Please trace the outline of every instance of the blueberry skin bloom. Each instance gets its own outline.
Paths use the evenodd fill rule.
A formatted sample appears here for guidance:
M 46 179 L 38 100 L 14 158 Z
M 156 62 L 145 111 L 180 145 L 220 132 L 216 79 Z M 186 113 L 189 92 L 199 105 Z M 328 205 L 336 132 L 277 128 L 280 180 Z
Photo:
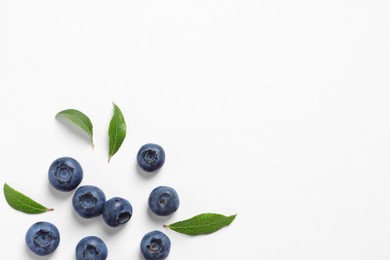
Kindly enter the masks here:
M 26 233 L 25 237 L 25 241 L 29 249 L 34 253 L 38 255 L 43 256 L 53 253 L 57 248 L 60 242 L 60 235 L 58 230 L 56 226 L 51 223 L 47 222 L 37 222 L 31 226 Z
M 173 213 L 179 208 L 180 202 L 177 192 L 172 187 L 166 186 L 159 186 L 152 190 L 152 191 L 149 196 L 148 201 L 149 207 L 153 213 L 159 216 L 167 216 Z
M 106 201 L 106 202 L 103 208 L 102 217 L 106 224 L 112 227 L 117 227 L 126 223 L 131 219 L 133 212 L 132 206 L 129 201 L 123 198 L 119 197 L 115 197 Z
M 147 172 L 151 172 L 161 168 L 163 165 L 165 161 L 165 153 L 162 147 L 159 145 L 151 143 L 150 143 L 143 145 L 139 150 L 137 156 L 137 161 L 140 168 Z
M 70 157 L 61 157 L 52 162 L 49 168 L 48 175 L 49 181 L 52 186 L 56 189 L 60 191 L 70 191 L 76 188 L 81 182 L 83 178 L 83 171 L 81 166 L 78 161 Z
M 76 260 L 104 260 L 107 258 L 108 254 L 108 250 L 103 240 L 98 237 L 94 236 L 89 236 L 80 240 L 76 247 Z
M 91 218 L 96 217 L 102 214 L 103 208 L 106 201 L 106 197 L 103 191 L 99 188 L 95 186 L 91 185 L 86 185 L 79 187 L 76 191 L 73 196 L 72 203 L 74 208 L 78 215 L 84 218 Z
M 145 234 L 141 241 L 140 245 L 140 249 L 143 256 L 146 260 L 159 260 L 166 259 L 168 256 L 170 251 L 171 245 L 171 243 L 169 237 L 163 233 L 159 231 L 155 230 Z

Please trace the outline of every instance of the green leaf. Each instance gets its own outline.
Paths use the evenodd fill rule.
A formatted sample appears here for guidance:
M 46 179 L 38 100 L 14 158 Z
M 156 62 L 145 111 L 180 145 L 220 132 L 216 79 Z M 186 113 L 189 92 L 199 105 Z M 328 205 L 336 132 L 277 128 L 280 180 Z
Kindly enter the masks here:
M 36 214 L 54 210 L 52 208 L 48 208 L 36 202 L 25 195 L 16 190 L 12 188 L 7 184 L 5 182 L 3 189 L 5 198 L 8 204 L 13 208 L 19 211 L 24 212 L 30 214 Z
M 74 109 L 66 109 L 56 114 L 56 117 L 61 117 L 65 118 L 69 120 L 78 126 L 84 131 L 88 134 L 91 143 L 94 148 L 93 135 L 93 126 L 91 121 L 85 114 L 78 110 Z
M 109 157 L 108 162 L 109 162 L 112 156 L 118 151 L 124 140 L 126 136 L 126 123 L 123 115 L 121 111 L 117 105 L 113 103 L 114 107 L 114 110 L 113 115 L 110 122 L 108 131 L 109 145 Z
M 205 234 L 209 234 L 215 232 L 224 227 L 229 225 L 235 219 L 236 215 L 226 216 L 220 214 L 210 213 L 204 213 L 195 216 L 189 219 L 181 221 L 168 225 L 164 225 L 164 227 L 169 228 L 177 232 L 192 236 Z

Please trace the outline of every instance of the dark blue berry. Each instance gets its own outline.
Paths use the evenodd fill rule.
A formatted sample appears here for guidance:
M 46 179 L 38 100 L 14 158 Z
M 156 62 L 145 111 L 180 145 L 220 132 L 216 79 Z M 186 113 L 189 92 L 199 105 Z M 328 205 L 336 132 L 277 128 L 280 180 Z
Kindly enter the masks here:
M 61 191 L 70 191 L 76 188 L 81 182 L 83 178 L 83 171 L 81 166 L 78 161 L 70 157 L 61 157 L 52 162 L 49 168 L 48 175 L 49 181 L 54 188 Z
M 116 227 L 122 225 L 126 223 L 131 219 L 133 212 L 132 206 L 129 201 L 123 198 L 118 197 L 114 197 L 106 201 L 106 202 L 103 208 L 102 217 L 106 224 L 112 227 Z
M 165 161 L 165 153 L 162 147 L 159 145 L 151 143 L 150 143 L 143 145 L 139 150 L 137 156 L 137 161 L 140 168 L 147 172 L 151 172 L 161 168 L 163 165 Z
M 107 258 L 108 254 L 108 250 L 103 240 L 98 237 L 94 236 L 89 236 L 80 240 L 76 247 L 76 259 L 79 260 L 104 260 Z
M 153 189 L 149 196 L 148 202 L 149 206 L 149 207 L 154 214 L 161 216 L 167 216 L 173 213 L 179 208 L 180 202 L 177 192 L 172 188 L 167 186 L 160 186 L 154 189 Z
M 163 233 L 159 231 L 155 230 L 148 233 L 142 238 L 140 245 L 140 249 L 143 256 L 146 260 L 159 260 L 166 259 L 168 256 L 170 251 L 171 245 L 171 243 L 169 237 Z
M 50 254 L 54 252 L 58 246 L 60 242 L 60 235 L 58 230 L 55 225 L 48 222 L 37 222 L 30 227 L 26 233 L 25 238 L 26 243 L 29 249 L 34 253 L 38 255 L 42 256 Z
M 76 191 L 73 196 L 72 203 L 75 210 L 81 217 L 86 218 L 90 218 L 98 216 L 102 214 L 103 209 L 106 199 L 104 192 L 99 188 L 95 186 L 91 185 L 86 185 L 79 187 Z

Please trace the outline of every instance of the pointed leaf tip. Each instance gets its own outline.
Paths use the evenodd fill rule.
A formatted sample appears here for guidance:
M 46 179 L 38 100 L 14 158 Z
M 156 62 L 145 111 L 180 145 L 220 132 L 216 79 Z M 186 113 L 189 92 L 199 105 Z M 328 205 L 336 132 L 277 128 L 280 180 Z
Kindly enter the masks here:
M 108 131 L 109 149 L 109 157 L 108 162 L 109 162 L 113 155 L 118 151 L 122 144 L 126 136 L 127 127 L 126 124 L 124 117 L 121 111 L 118 106 L 114 103 L 113 104 L 114 108 L 113 115 L 110 122 Z
M 78 110 L 74 109 L 66 109 L 62 111 L 61 111 L 56 114 L 56 117 L 60 117 L 65 118 L 79 127 L 89 136 L 90 142 L 94 148 L 93 135 L 93 126 L 91 120 L 85 114 Z
M 192 218 L 177 222 L 167 225 L 163 225 L 163 227 L 169 228 L 177 232 L 184 234 L 193 236 L 197 235 L 208 234 L 215 232 L 226 226 L 231 224 L 235 218 L 237 214 L 229 216 L 225 216 L 220 214 L 212 213 L 203 213 L 192 217 Z
M 18 191 L 9 186 L 7 183 L 4 183 L 3 190 L 5 198 L 8 204 L 13 208 L 19 211 L 30 214 L 36 214 L 43 213 L 48 211 L 52 211 L 55 209 L 51 208 L 48 208 L 39 203 L 35 201 Z

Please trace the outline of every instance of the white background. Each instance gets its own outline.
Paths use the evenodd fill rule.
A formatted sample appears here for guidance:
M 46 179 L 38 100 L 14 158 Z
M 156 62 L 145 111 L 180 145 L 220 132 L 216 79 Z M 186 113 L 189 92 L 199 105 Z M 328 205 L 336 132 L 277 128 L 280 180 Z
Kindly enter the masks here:
M 279 0 L 208 0 L 44 1 L 2 0 L 0 4 L 0 145 L 1 149 L 0 178 L 1 186 L 5 182 L 46 206 L 56 208 L 53 212 L 36 215 L 26 215 L 9 207 L 4 198 L 0 197 L 1 259 L 74 259 L 74 247 L 81 238 L 88 235 L 99 235 L 109 247 L 109 260 L 140 259 L 139 242 L 144 233 L 154 229 L 163 230 L 172 240 L 170 259 L 200 260 L 272 259 L 327 260 L 390 259 L 390 73 L 390 1 L 376 0 L 283 1 Z M 114 230 L 105 226 L 101 218 L 86 221 L 76 216 L 71 205 L 72 193 L 55 192 L 48 183 L 47 170 L 52 161 L 60 156 L 73 156 L 83 165 L 85 175 L 82 184 L 93 184 L 103 188 L 107 197 L 124 196 L 134 205 L 134 218 L 123 228 Z M 161 225 L 188 218 L 201 212 L 215 212 L 227 215 L 238 213 L 237 218 L 230 226 L 208 236 L 189 237 L 164 229 Z M 56 224 L 61 233 L 61 244 L 52 256 L 40 258 L 32 255 L 25 246 L 24 235 L 30 225 L 42 219 Z M 147 200 L 150 190 L 159 185 L 169 185 L 177 190 L 181 199 L 180 209 L 170 218 L 154 218 L 147 211 Z M 166 152 L 166 164 L 155 176 L 146 178 L 137 170 L 135 157 L 140 145 L 152 141 L 163 146 Z M 118 153 L 107 163 L 107 129 L 112 113 L 112 101 L 120 107 L 127 122 L 128 134 Z M 96 147 L 92 150 L 86 137 L 54 118 L 55 113 L 67 108 L 80 109 L 93 121 Z

